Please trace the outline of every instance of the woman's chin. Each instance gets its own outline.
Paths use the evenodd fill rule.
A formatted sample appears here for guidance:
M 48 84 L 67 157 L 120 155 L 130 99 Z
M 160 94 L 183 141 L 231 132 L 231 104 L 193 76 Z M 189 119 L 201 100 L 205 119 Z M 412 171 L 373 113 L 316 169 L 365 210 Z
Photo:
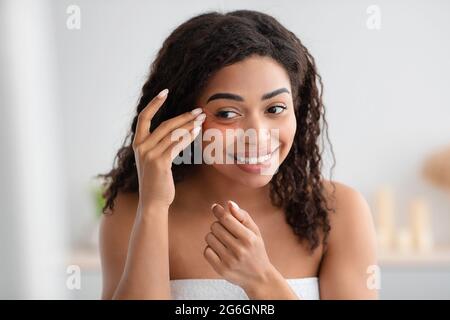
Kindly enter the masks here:
M 270 183 L 272 176 L 266 176 L 268 175 L 264 176 L 260 176 L 257 178 L 252 178 L 243 180 L 245 181 L 240 181 L 241 184 L 251 188 L 260 188 L 265 186 L 269 183 Z
M 218 169 L 222 174 L 226 175 L 229 179 L 233 180 L 242 185 L 252 188 L 260 188 L 268 184 L 271 180 L 273 176 L 271 172 L 263 170 L 255 170 L 253 171 L 243 170 L 236 165 L 232 165 L 232 167 Z

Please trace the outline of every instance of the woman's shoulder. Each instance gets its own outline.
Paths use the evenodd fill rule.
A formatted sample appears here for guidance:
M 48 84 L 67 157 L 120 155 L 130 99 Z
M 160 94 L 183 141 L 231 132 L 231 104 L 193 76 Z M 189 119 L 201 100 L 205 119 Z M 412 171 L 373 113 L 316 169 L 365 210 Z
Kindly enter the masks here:
M 360 233 L 365 233 L 373 239 L 374 235 L 373 216 L 368 202 L 362 193 L 353 187 L 337 181 L 325 180 L 323 184 L 330 209 L 329 220 L 331 229 L 329 236 L 329 243 L 338 242 L 359 241 L 357 240 L 365 236 Z
M 369 205 L 362 193 L 354 188 L 339 182 L 328 182 L 325 184 L 328 192 L 334 192 L 333 203 L 335 207 L 335 211 L 329 214 L 330 229 L 326 248 L 323 252 L 319 271 L 321 299 L 373 299 L 377 297 L 377 291 L 372 289 L 368 285 L 369 277 L 373 274 L 372 267 L 377 265 L 377 249 L 375 229 L 372 220 L 372 216 Z
M 121 218 L 125 218 L 125 216 L 134 216 L 136 212 L 138 204 L 139 197 L 138 193 L 130 192 L 119 192 L 115 198 L 113 202 L 113 208 L 106 208 L 103 216 L 108 217 L 115 215 L 116 216 L 121 215 Z
M 122 241 L 123 239 L 128 237 L 135 220 L 139 197 L 137 193 L 119 193 L 114 200 L 114 204 L 113 209 L 107 208 L 101 218 L 100 223 L 100 229 L 101 235 L 110 238 L 114 241 Z
M 342 209 L 348 209 L 357 206 L 355 207 L 367 206 L 367 201 L 361 192 L 354 188 L 344 183 L 332 180 L 321 180 L 324 187 L 326 197 L 328 200 L 330 205 L 340 212 L 347 211 Z
M 112 209 L 106 209 L 100 220 L 99 237 L 99 251 L 101 259 L 103 282 L 103 290 L 102 297 L 110 299 L 114 291 L 122 274 L 126 259 L 130 236 L 136 215 L 138 199 L 137 193 L 119 193 L 114 200 L 114 205 Z

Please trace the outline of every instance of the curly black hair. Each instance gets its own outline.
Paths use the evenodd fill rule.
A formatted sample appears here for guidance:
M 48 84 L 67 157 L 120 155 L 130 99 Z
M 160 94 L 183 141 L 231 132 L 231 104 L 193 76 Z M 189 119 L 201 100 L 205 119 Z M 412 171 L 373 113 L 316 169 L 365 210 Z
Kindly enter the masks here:
M 113 168 L 109 173 L 99 175 L 104 181 L 104 196 L 106 200 L 103 212 L 114 208 L 114 201 L 119 192 L 130 193 L 138 192 L 138 180 L 134 154 L 131 143 L 133 141 L 139 114 L 154 96 L 164 88 L 168 88 L 171 93 L 165 102 L 165 107 L 158 110 L 151 122 L 150 133 L 162 122 L 188 111 L 189 106 L 193 106 L 212 75 L 224 67 L 243 60 L 252 55 L 266 56 L 276 60 L 287 72 L 291 82 L 297 128 L 292 148 L 286 158 L 270 181 L 270 196 L 272 204 L 277 207 L 283 208 L 287 222 L 301 241 L 306 241 L 311 252 L 322 243 L 326 246 L 326 241 L 330 228 L 328 213 L 335 210 L 329 207 L 321 174 L 322 160 L 318 139 L 322 131 L 326 130 L 326 136 L 329 142 L 328 130 L 322 98 L 323 86 L 321 78 L 317 71 L 314 59 L 298 38 L 278 22 L 274 17 L 257 11 L 245 10 L 239 10 L 226 13 L 208 12 L 193 17 L 176 28 L 164 42 L 150 68 L 149 76 L 142 88 L 142 92 L 130 130 L 115 158 Z M 171 167 L 175 184 L 182 180 L 191 164 L 182 164 Z M 330 142 L 333 159 L 333 169 L 335 165 L 334 153 Z

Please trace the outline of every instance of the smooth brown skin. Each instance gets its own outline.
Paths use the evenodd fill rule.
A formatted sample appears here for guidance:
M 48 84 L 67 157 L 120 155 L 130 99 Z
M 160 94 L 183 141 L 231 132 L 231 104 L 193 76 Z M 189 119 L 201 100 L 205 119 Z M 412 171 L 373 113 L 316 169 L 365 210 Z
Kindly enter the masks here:
M 159 147 L 161 139 L 171 131 L 160 130 L 160 136 L 146 135 L 151 117 L 163 102 L 156 99 L 141 114 L 134 146 L 139 176 L 140 194 L 118 194 L 113 214 L 101 217 L 100 244 L 103 275 L 103 299 L 117 298 L 170 299 L 170 279 L 224 278 L 232 282 L 240 284 L 251 298 L 295 298 L 284 280 L 290 278 L 319 277 L 320 299 L 371 299 L 379 297 L 377 291 L 368 289 L 366 283 L 368 278 L 367 267 L 376 264 L 375 234 L 370 210 L 366 201 L 358 191 L 336 181 L 335 201 L 331 204 L 337 211 L 330 214 L 331 229 L 327 252 L 320 246 L 311 255 L 305 246 L 299 242 L 291 227 L 285 222 L 284 213 L 270 204 L 268 184 L 271 176 L 260 176 L 243 172 L 234 165 L 195 165 L 195 174 L 176 185 L 176 193 L 170 174 L 169 155 L 164 162 L 156 155 L 167 147 Z M 222 69 L 212 78 L 198 102 L 207 115 L 202 129 L 213 128 L 280 128 L 280 162 L 284 160 L 290 149 L 295 131 L 295 116 L 292 109 L 292 97 L 285 92 L 266 101 L 260 101 L 261 95 L 282 87 L 291 90 L 288 76 L 282 67 L 269 58 L 252 57 Z M 227 200 L 233 200 L 244 210 L 259 232 L 260 239 L 252 249 L 239 244 L 240 249 L 247 248 L 248 255 L 263 263 L 255 263 L 250 259 L 234 260 L 236 273 L 214 262 L 213 253 L 224 256 L 225 251 L 220 254 L 210 233 L 221 218 L 211 210 L 212 203 L 219 203 L 231 215 Z M 267 281 L 275 296 L 262 296 L 263 286 L 245 276 L 254 272 L 262 277 L 270 273 L 272 282 Z M 241 95 L 246 101 L 238 102 L 227 99 L 218 99 L 206 104 L 207 98 L 216 92 L 228 92 Z M 174 125 L 170 129 L 181 126 L 195 117 L 188 115 L 182 115 L 167 122 Z M 220 109 L 234 112 L 235 119 L 223 121 L 215 116 L 215 112 Z M 265 111 L 272 106 L 281 104 L 287 107 L 283 114 L 275 116 Z M 329 181 L 324 181 L 326 192 L 331 193 L 332 187 Z M 155 150 L 152 157 L 145 156 L 150 150 Z M 241 225 L 249 230 L 253 227 Z M 153 179 L 145 179 L 147 174 Z

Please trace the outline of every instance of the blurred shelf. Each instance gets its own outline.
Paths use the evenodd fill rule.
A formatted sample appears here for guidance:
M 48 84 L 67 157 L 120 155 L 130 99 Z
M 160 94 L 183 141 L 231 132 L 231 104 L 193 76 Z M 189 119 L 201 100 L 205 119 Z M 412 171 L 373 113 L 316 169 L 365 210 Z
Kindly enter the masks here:
M 75 250 L 69 254 L 68 264 L 75 265 L 79 266 L 82 271 L 92 271 L 96 272 L 101 270 L 101 265 L 99 251 L 95 248 L 81 248 L 76 250 Z
M 439 246 L 428 252 L 406 252 L 390 251 L 380 252 L 378 258 L 380 266 L 385 266 L 426 267 L 450 267 L 450 246 Z
M 379 265 L 382 267 L 450 267 L 450 246 L 446 246 L 436 247 L 433 251 L 420 253 L 416 252 L 404 253 L 395 251 L 385 252 L 380 252 L 378 257 Z M 80 249 L 74 251 L 70 254 L 68 264 L 74 265 L 78 265 L 82 270 L 87 271 L 99 272 L 101 269 L 101 264 L 98 250 L 91 248 L 86 248 Z

